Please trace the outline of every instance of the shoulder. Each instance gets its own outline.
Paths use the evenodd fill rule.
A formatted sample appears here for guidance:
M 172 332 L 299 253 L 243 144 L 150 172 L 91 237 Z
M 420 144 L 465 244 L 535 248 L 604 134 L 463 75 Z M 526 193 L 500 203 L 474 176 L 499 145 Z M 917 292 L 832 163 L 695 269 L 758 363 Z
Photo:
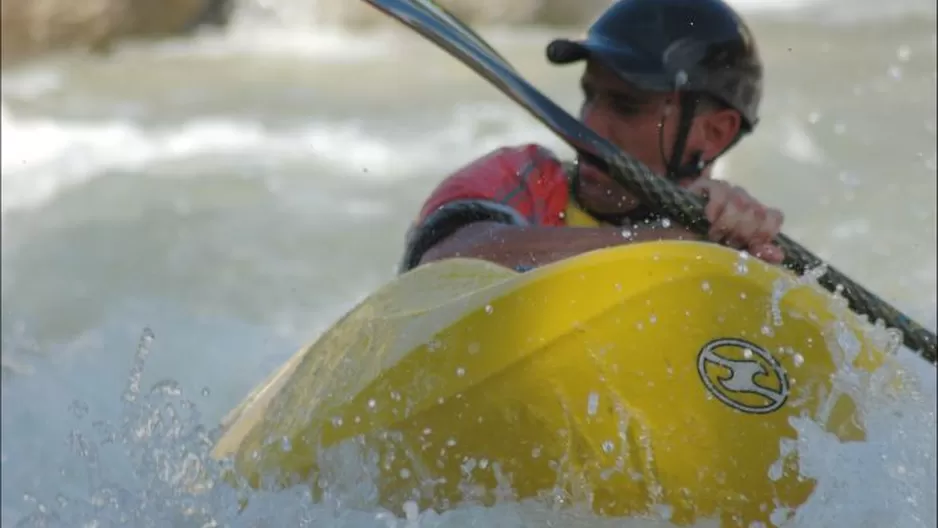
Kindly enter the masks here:
M 408 234 L 402 270 L 413 268 L 426 250 L 467 225 L 477 222 L 494 222 L 512 225 L 561 225 L 568 198 L 568 180 L 561 162 L 555 154 L 545 147 L 535 144 L 524 144 L 495 149 L 454 171 L 434 189 L 424 203 Z
M 505 146 L 493 150 L 479 157 L 455 171 L 454 175 L 486 169 L 490 171 L 494 169 L 509 173 L 517 173 L 529 166 L 544 164 L 560 164 L 559 160 L 555 154 L 547 148 L 537 144 L 521 144 L 523 145 Z
M 566 185 L 566 176 L 561 162 L 553 152 L 543 146 L 534 144 L 500 147 L 489 152 L 454 171 L 439 184 L 432 195 L 453 195 L 452 198 L 459 199 L 481 198 L 498 200 L 506 193 L 510 193 L 518 186 L 527 183 L 553 184 L 562 183 Z

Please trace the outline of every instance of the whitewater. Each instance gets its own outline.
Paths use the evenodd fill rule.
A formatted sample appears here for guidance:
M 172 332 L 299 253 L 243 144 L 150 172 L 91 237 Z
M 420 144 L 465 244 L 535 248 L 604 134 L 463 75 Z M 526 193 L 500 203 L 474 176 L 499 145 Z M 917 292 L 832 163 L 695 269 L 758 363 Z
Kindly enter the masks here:
M 351 509 L 340 496 L 312 505 L 302 489 L 251 495 L 248 509 L 238 513 L 238 492 L 197 477 L 222 471 L 208 455 L 219 419 L 268 374 L 363 297 L 393 276 L 406 229 L 426 193 L 448 171 L 499 145 L 537 141 L 565 155 L 570 149 L 490 86 L 428 43 L 394 26 L 354 29 L 294 14 L 298 4 L 283 1 L 243 8 L 231 28 L 184 39 L 129 45 L 106 57 L 66 54 L 3 70 L 0 212 L 2 216 L 2 449 L 2 526 L 323 526 L 376 527 L 669 526 L 666 519 L 600 521 L 581 511 L 557 511 L 545 504 L 505 502 L 490 508 L 468 506 L 441 513 L 406 508 L 405 515 Z M 787 213 L 786 232 L 930 328 L 936 327 L 936 12 L 929 2 L 821 1 L 749 1 L 735 3 L 752 24 L 767 64 L 767 96 L 761 128 L 718 166 L 718 176 L 741 184 Z M 902 394 L 871 394 L 863 401 L 870 437 L 866 443 L 841 445 L 810 423 L 796 423 L 804 473 L 820 483 L 793 527 L 936 527 L 936 370 L 904 350 L 898 353 L 909 378 Z M 576 70 L 546 65 L 542 45 L 562 31 L 530 24 L 522 27 L 485 26 L 482 33 L 537 86 L 571 111 L 577 104 Z

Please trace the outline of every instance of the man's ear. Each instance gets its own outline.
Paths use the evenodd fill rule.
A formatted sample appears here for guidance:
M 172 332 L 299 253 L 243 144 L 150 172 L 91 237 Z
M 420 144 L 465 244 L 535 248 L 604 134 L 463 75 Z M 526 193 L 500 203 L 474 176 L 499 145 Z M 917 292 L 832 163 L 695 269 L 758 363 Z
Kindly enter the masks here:
M 708 112 L 697 118 L 702 120 L 704 141 L 703 155 L 705 160 L 711 160 L 718 156 L 730 145 L 740 132 L 742 123 L 740 114 L 736 111 L 731 109 L 721 109 Z

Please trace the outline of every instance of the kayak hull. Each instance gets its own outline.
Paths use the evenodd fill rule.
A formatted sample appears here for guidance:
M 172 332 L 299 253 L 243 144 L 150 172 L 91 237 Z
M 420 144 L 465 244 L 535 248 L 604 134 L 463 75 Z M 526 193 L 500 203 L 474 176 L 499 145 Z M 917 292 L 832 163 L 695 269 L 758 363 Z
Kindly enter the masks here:
M 660 242 L 598 251 L 523 274 L 480 261 L 456 260 L 422 266 L 390 283 L 353 309 L 315 343 L 299 353 L 229 416 L 215 455 L 234 457 L 237 472 L 256 487 L 311 483 L 315 495 L 355 490 L 362 507 L 378 505 L 397 510 L 407 501 L 442 510 L 468 501 L 489 504 L 501 498 L 546 497 L 558 502 L 588 503 L 596 513 L 611 516 L 647 515 L 666 510 L 672 523 L 689 523 L 704 518 L 721 519 L 727 527 L 767 521 L 779 508 L 794 509 L 808 498 L 815 483 L 798 475 L 796 454 L 784 445 L 797 437 L 791 419 L 808 415 L 845 441 L 863 440 L 862 420 L 850 393 L 838 389 L 836 374 L 845 365 L 871 373 L 886 359 L 863 325 L 818 287 L 801 284 L 786 272 L 718 246 L 688 242 Z

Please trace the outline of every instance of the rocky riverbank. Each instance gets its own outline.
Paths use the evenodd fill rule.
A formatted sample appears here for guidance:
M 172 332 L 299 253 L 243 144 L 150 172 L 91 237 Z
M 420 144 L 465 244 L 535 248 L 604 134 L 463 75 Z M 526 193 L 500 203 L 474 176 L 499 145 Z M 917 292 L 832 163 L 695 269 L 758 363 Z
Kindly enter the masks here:
M 49 53 L 70 50 L 105 52 L 124 40 L 155 38 L 184 34 L 204 25 L 225 26 L 238 13 L 239 21 L 268 20 L 285 25 L 318 25 L 362 28 L 391 23 L 387 17 L 365 2 L 357 0 L 19 0 L 0 0 L 2 15 L 0 34 L 2 41 L 2 65 L 7 66 Z M 473 24 L 583 26 L 612 0 L 437 0 L 461 19 Z
M 204 24 L 224 25 L 227 21 L 233 4 L 228 0 L 0 0 L 0 37 L 2 66 L 8 66 L 51 52 L 78 49 L 104 52 L 123 39 L 132 38 L 149 38 L 182 34 Z

